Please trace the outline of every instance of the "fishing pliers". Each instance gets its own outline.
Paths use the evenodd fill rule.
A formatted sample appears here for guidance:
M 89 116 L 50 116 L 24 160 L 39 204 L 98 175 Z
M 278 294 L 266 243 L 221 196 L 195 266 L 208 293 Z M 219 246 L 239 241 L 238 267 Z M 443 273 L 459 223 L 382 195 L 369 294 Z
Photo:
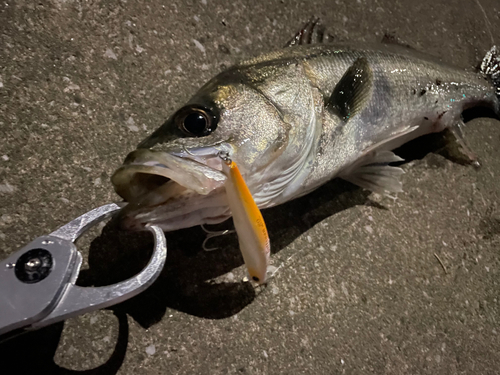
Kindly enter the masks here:
M 18 333 L 43 327 L 88 312 L 114 305 L 130 298 L 142 292 L 152 284 L 162 271 L 167 255 L 166 239 L 162 230 L 155 226 L 148 226 L 155 239 L 154 252 L 147 266 L 136 276 L 113 285 L 98 287 L 83 287 L 75 285 L 82 262 L 82 255 L 77 249 L 74 243 L 83 233 L 93 226 L 111 216 L 120 209 L 119 205 L 112 203 L 94 209 L 73 220 L 50 234 L 37 238 L 0 263 L 0 335 L 11 337 Z

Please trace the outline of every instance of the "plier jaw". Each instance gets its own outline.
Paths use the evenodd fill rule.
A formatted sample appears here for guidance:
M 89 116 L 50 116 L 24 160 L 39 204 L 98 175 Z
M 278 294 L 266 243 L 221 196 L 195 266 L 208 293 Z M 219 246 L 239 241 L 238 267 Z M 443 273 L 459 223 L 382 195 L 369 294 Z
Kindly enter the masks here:
M 92 210 L 63 226 L 49 235 L 39 237 L 0 263 L 0 335 L 16 330 L 28 330 L 37 329 L 56 322 L 91 311 L 111 306 L 126 300 L 140 293 L 152 284 L 160 274 L 165 263 L 167 253 L 166 240 L 163 232 L 160 228 L 153 226 L 148 227 L 155 237 L 154 252 L 147 266 L 136 276 L 116 284 L 100 287 L 82 287 L 75 285 L 82 262 L 82 257 L 74 243 L 86 230 L 117 212 L 121 208 L 116 204 L 108 204 Z

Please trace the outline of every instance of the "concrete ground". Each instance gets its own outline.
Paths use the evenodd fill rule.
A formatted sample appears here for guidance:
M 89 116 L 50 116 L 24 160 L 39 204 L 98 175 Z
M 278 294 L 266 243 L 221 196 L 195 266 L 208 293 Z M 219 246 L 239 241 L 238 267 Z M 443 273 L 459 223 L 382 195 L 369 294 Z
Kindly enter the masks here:
M 298 200 L 264 212 L 272 240 L 274 264 L 281 267 L 267 289 L 257 290 L 240 281 L 244 271 L 234 235 L 217 242 L 222 249 L 208 253 L 201 251 L 203 233 L 197 228 L 167 234 L 169 254 L 163 274 L 147 292 L 110 309 L 91 313 L 0 344 L 1 374 L 49 373 L 122 374 L 338 374 L 342 373 L 435 374 L 495 374 L 500 370 L 500 184 L 500 122 L 486 118 L 469 122 L 467 137 L 484 164 L 480 171 L 452 162 L 437 153 L 439 139 L 430 136 L 402 150 L 411 161 L 405 164 L 404 191 L 394 200 L 368 193 L 337 180 Z M 98 1 L 53 0 L 36 2 L 3 0 L 0 7 L 0 260 L 37 236 L 49 232 L 91 208 L 118 199 L 108 179 L 127 154 L 208 79 L 237 60 L 280 47 L 312 15 L 320 16 L 336 40 L 377 42 L 388 32 L 412 46 L 468 69 L 477 64 L 493 42 L 500 43 L 500 6 L 496 0 L 305 1 L 275 0 L 257 2 L 248 0 Z M 109 225 L 80 241 L 86 259 L 78 284 L 87 286 L 113 283 L 133 275 L 147 262 L 151 249 L 150 235 L 125 233 Z

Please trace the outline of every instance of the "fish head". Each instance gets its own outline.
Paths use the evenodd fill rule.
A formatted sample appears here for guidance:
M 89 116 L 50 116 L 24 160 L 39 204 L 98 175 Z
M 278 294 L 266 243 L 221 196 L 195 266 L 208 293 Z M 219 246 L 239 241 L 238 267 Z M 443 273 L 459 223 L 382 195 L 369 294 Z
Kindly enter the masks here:
M 126 157 L 122 166 L 117 169 L 111 179 L 116 192 L 129 204 L 122 210 L 121 217 L 125 229 L 142 230 L 147 224 L 159 226 L 166 231 L 170 231 L 205 224 L 215 224 L 225 220 L 231 216 L 224 188 L 226 176 L 222 171 L 222 161 L 219 156 L 222 151 L 238 164 L 248 186 L 252 192 L 258 191 L 269 177 L 266 173 L 270 165 L 275 165 L 287 143 L 287 125 L 276 108 L 262 93 L 248 85 L 237 71 L 230 71 L 221 74 L 207 83 L 182 107 Z

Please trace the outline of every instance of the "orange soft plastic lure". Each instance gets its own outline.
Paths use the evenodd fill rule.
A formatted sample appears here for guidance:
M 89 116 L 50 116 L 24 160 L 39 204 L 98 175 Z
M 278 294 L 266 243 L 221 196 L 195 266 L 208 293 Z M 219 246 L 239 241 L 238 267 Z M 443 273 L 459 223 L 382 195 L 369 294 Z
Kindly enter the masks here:
M 225 185 L 229 206 L 231 210 L 240 248 L 251 279 L 259 284 L 265 283 L 267 279 L 267 272 L 270 256 L 270 242 L 266 226 L 263 217 L 250 192 L 235 162 L 230 159 L 227 155 L 219 155 L 223 161 L 222 168 L 227 178 Z

